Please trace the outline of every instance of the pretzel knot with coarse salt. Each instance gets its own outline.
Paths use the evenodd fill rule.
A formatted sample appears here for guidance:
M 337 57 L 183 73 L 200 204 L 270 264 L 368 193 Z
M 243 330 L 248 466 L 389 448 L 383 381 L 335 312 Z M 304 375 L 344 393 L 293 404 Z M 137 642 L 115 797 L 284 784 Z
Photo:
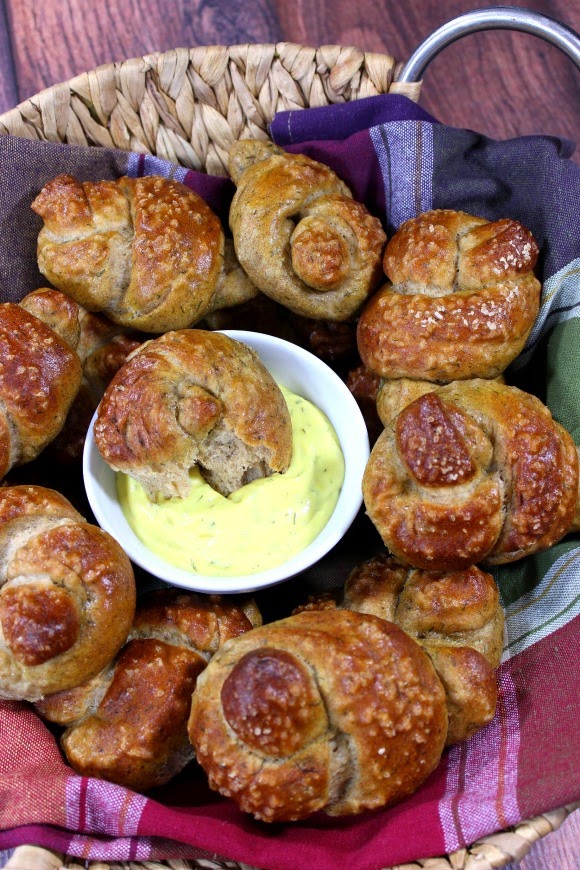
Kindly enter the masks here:
M 46 487 L 21 485 L 0 487 L 0 698 L 35 701 L 47 695 L 75 687 L 94 676 L 112 660 L 126 639 L 134 616 L 136 595 L 134 575 L 128 557 L 113 538 L 97 526 L 87 523 L 64 496 Z
M 409 403 L 398 382 L 385 380 L 377 403 L 386 428 L 373 448 L 363 479 L 363 494 L 367 512 L 391 553 L 409 565 L 431 571 L 460 570 L 484 560 L 490 565 L 511 562 L 553 545 L 572 529 L 578 496 L 578 455 L 570 434 L 556 421 L 539 399 L 517 388 L 504 385 L 495 380 L 473 379 L 437 387 L 425 384 L 426 392 Z M 395 391 L 395 402 L 381 395 Z
M 210 787 L 231 798 L 245 811 L 267 822 L 294 821 L 320 810 L 332 816 L 349 815 L 395 803 L 416 790 L 438 764 L 447 734 L 448 717 L 444 689 L 427 654 L 400 628 L 373 615 L 340 610 L 329 612 L 300 613 L 245 633 L 224 643 L 197 680 L 189 722 L 189 735 L 199 762 L 208 775 Z
M 360 355 L 367 368 L 385 378 L 416 378 L 443 383 L 475 377 L 494 378 L 521 352 L 538 312 L 541 285 L 532 272 L 538 256 L 538 247 L 531 233 L 516 220 L 504 219 L 493 222 L 452 210 L 432 210 L 404 223 L 386 246 L 383 267 L 390 281 L 371 298 L 360 318 L 357 337 Z
M 330 168 L 301 154 L 288 154 L 273 144 L 250 140 L 235 142 L 230 151 L 229 171 L 237 187 L 230 211 L 230 224 L 239 261 L 250 278 L 261 291 L 297 314 L 311 318 L 342 322 L 353 316 L 378 284 L 385 236 L 379 220 L 369 214 L 365 206 L 353 199 L 349 189 Z
M 256 295 L 257 291 L 240 269 L 218 218 L 203 199 L 181 182 L 159 176 L 136 178 L 123 177 L 115 180 L 82 181 L 63 173 L 47 183 L 32 203 L 32 209 L 45 222 L 38 236 L 38 267 L 51 284 L 91 311 L 103 313 L 119 325 L 150 333 L 159 333 L 188 327 L 219 308 L 240 304 Z

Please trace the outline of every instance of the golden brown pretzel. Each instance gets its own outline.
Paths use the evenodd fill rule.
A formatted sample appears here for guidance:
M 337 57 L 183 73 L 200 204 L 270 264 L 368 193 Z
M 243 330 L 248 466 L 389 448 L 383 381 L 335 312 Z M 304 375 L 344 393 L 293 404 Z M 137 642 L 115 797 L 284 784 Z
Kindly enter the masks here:
M 82 455 L 85 438 L 90 422 L 107 385 L 131 352 L 143 342 L 144 336 L 113 323 L 104 316 L 90 312 L 60 291 L 49 288 L 41 288 L 26 295 L 19 304 L 53 329 L 78 355 L 82 365 L 82 382 L 61 431 L 51 443 L 51 453 L 62 461 L 78 460 Z
M 415 639 L 428 654 L 445 689 L 449 721 L 446 746 L 467 739 L 491 721 L 497 705 L 497 685 L 495 670 L 499 667 L 503 643 L 504 616 L 495 582 L 490 575 L 473 566 L 462 571 L 436 573 L 402 567 L 393 559 L 378 556 L 361 565 L 350 574 L 345 587 L 343 607 L 379 615 L 396 623 Z
M 31 461 L 58 435 L 80 387 L 82 374 L 79 358 L 63 340 L 46 324 L 16 304 L 6 303 L 0 305 L 0 478 L 4 477 L 13 466 Z
M 240 302 L 257 292 L 245 276 L 225 282 L 224 263 L 224 234 L 219 220 L 202 198 L 180 182 L 155 176 L 136 179 L 124 177 L 114 181 L 80 182 L 69 175 L 61 175 L 49 182 L 32 203 L 32 208 L 45 222 L 38 238 L 38 268 L 53 285 L 90 310 L 103 312 L 115 322 L 135 329 L 157 333 L 190 326 L 218 306 Z M 231 271 L 231 254 L 227 259 L 227 269 Z
M 320 809 L 331 815 L 353 814 L 395 802 L 414 791 L 438 763 L 445 740 L 447 716 L 443 689 L 427 656 L 401 629 L 376 617 L 344 610 L 328 613 L 301 613 L 260 628 L 224 644 L 199 678 L 193 698 L 189 732 L 198 759 L 208 775 L 211 787 L 234 799 L 242 809 L 267 822 L 298 820 Z
M 118 372 L 107 389 L 100 405 L 94 431 L 97 446 L 104 459 L 115 469 L 125 472 L 141 482 L 152 498 L 161 493 L 165 496 L 184 495 L 190 490 L 189 470 L 197 463 L 207 481 L 225 496 L 253 479 L 286 470 L 292 453 L 292 431 L 289 413 L 281 391 L 254 351 L 245 345 L 219 333 L 194 329 L 171 332 L 142 346 Z
M 78 355 L 83 365 L 83 374 L 91 379 L 91 386 L 98 393 L 106 373 L 100 371 L 102 359 L 100 352 L 103 348 L 108 348 L 110 342 L 121 336 L 137 336 L 144 341 L 144 336 L 116 324 L 102 315 L 91 312 L 61 291 L 50 288 L 40 288 L 25 295 L 19 305 L 51 327 Z M 140 342 L 135 340 L 133 347 L 137 347 Z M 92 379 L 93 375 L 97 381 L 93 384 Z M 95 355 L 98 362 L 92 360 Z
M 386 378 L 417 378 L 440 382 L 479 377 L 492 378 L 501 373 L 523 348 L 538 312 L 540 285 L 533 273 L 538 253 L 536 242 L 530 232 L 515 220 L 505 219 L 492 222 L 460 212 L 434 209 L 405 222 L 387 245 L 384 260 L 385 271 L 390 281 L 370 299 L 361 316 L 358 327 L 358 346 L 362 360 L 370 370 Z
M 102 671 L 82 686 L 52 695 L 37 704 L 36 708 L 44 718 L 67 727 L 61 738 L 62 748 L 71 766 L 82 775 L 102 778 L 139 791 L 145 791 L 165 783 L 179 772 L 194 756 L 187 732 L 192 693 L 198 676 L 222 643 L 261 624 L 260 612 L 251 600 L 228 600 L 215 596 L 202 596 L 173 589 L 162 589 L 145 595 L 140 601 L 128 639 L 116 658 Z
M 135 610 L 135 586 L 133 572 L 128 558 L 113 538 L 98 527 L 88 524 L 65 498 L 53 490 L 35 486 L 0 487 L 0 698 L 38 700 L 47 694 L 77 686 L 103 668 L 115 655 L 127 636 Z
M 490 564 L 510 562 L 553 545 L 571 529 L 578 493 L 578 454 L 570 436 L 536 397 L 494 380 L 474 379 L 433 388 L 413 400 L 390 420 L 374 447 L 363 478 L 363 495 L 367 511 L 389 550 L 404 562 L 428 570 L 458 570 L 483 560 Z M 387 382 L 382 390 L 397 389 L 402 405 L 407 391 L 398 389 L 397 382 Z M 384 402 L 393 412 L 396 403 Z
M 493 719 L 497 700 L 497 686 L 495 671 L 499 665 L 502 651 L 504 618 L 495 582 L 491 576 L 476 567 L 457 572 L 438 573 L 409 569 L 390 557 L 378 556 L 363 563 L 350 573 L 343 592 L 322 599 L 312 598 L 305 607 L 314 610 L 318 604 L 330 609 L 334 606 L 371 614 L 397 624 L 416 640 L 430 657 L 445 689 L 449 721 L 446 745 L 468 738 Z
M 354 201 L 348 187 L 326 166 L 303 155 L 287 153 L 271 143 L 245 140 L 233 144 L 230 153 L 229 171 L 238 188 L 230 208 L 230 223 L 238 259 L 247 273 L 260 290 L 296 313 L 312 318 L 339 321 L 347 320 L 357 311 L 379 280 L 381 256 L 386 237 L 378 220 L 370 215 L 363 205 Z

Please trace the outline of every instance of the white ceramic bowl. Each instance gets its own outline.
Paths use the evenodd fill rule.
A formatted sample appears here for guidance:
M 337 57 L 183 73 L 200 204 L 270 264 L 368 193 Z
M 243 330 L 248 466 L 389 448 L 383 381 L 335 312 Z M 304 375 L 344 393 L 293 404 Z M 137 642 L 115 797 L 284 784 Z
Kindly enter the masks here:
M 345 460 L 345 477 L 335 510 L 324 528 L 310 545 L 281 565 L 250 575 L 230 577 L 203 576 L 171 565 L 148 549 L 135 534 L 124 515 L 117 496 L 116 474 L 102 458 L 94 441 L 92 421 L 86 440 L 83 461 L 84 482 L 89 502 L 99 524 L 117 540 L 133 562 L 155 576 L 173 585 L 204 593 L 235 593 L 252 591 L 279 583 L 300 573 L 318 561 L 342 538 L 354 519 L 362 503 L 361 482 L 369 454 L 369 443 L 365 423 L 357 403 L 344 383 L 325 363 L 307 351 L 286 341 L 268 335 L 246 331 L 224 330 L 224 334 L 253 348 L 277 381 L 317 406 L 327 415 L 337 433 Z

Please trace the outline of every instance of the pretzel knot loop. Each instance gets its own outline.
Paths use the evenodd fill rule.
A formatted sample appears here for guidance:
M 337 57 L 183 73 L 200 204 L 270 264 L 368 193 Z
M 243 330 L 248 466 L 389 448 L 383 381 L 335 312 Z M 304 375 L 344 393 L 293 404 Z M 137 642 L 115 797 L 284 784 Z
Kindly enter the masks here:
M 379 281 L 382 250 L 386 238 L 378 219 L 370 215 L 364 205 L 355 201 L 348 187 L 327 167 L 303 155 L 287 153 L 271 144 L 246 140 L 233 144 L 230 154 L 230 172 L 237 188 L 230 212 L 230 225 L 238 258 L 250 278 L 263 293 L 302 316 L 342 322 L 352 317 Z
M 298 820 L 320 810 L 336 817 L 390 804 L 411 793 L 438 763 L 445 742 L 448 718 L 443 687 L 426 653 L 397 626 L 371 615 L 338 610 L 325 612 L 303 612 L 256 629 L 223 645 L 198 679 L 189 722 L 189 734 L 198 760 L 208 775 L 210 786 L 237 802 L 242 809 L 267 822 Z
M 571 437 L 536 397 L 494 380 L 473 379 L 435 388 L 429 383 L 410 382 L 412 389 L 405 388 L 405 381 L 385 381 L 377 403 L 386 427 L 374 446 L 363 478 L 363 493 L 367 511 L 390 551 L 406 563 L 429 571 L 460 570 L 484 560 L 489 564 L 511 562 L 555 544 L 572 528 L 578 496 L 578 455 Z M 420 389 L 427 391 L 417 397 L 412 396 Z
M 127 637 L 135 610 L 135 582 L 129 559 L 114 539 L 101 529 L 87 522 L 59 492 L 39 486 L 13 486 L 0 489 L 0 674 L 0 698 L 37 700 L 48 694 L 75 687 L 93 676 L 113 658 Z

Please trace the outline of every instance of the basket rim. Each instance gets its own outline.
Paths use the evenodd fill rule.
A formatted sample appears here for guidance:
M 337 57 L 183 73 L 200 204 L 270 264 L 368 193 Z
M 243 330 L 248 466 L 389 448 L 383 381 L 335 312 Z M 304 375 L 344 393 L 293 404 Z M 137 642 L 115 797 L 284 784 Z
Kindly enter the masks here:
M 345 102 L 379 94 L 396 93 L 418 101 L 421 83 L 401 83 L 396 80 L 403 64 L 387 53 L 366 52 L 353 45 L 328 44 L 314 47 L 291 42 L 180 47 L 104 64 L 37 92 L 0 116 L 0 134 L 10 134 L 30 139 L 109 147 L 151 154 L 190 168 L 225 176 L 231 142 L 241 138 L 268 138 L 268 126 L 276 112 Z
M 0 124 L 10 117 L 12 112 L 50 93 L 55 89 L 65 86 L 72 87 L 76 83 L 83 80 L 86 75 L 93 74 L 99 75 L 107 73 L 112 69 L 117 70 L 128 64 L 141 63 L 150 64 L 150 68 L 154 69 L 156 64 L 164 58 L 170 58 L 174 53 L 186 52 L 191 54 L 201 49 L 209 51 L 213 49 L 232 51 L 242 50 L 252 47 L 262 47 L 268 49 L 274 49 L 276 53 L 283 48 L 293 48 L 317 52 L 339 49 L 343 51 L 352 51 L 360 53 L 365 57 L 390 58 L 388 54 L 380 52 L 366 52 L 354 44 L 346 45 L 328 43 L 315 47 L 289 41 L 280 41 L 275 43 L 237 43 L 226 46 L 215 43 L 202 46 L 177 46 L 171 49 L 154 51 L 120 60 L 107 62 L 82 71 L 66 79 L 53 83 L 18 102 L 15 106 L 0 113 Z M 397 62 L 397 73 L 404 66 L 403 62 Z

